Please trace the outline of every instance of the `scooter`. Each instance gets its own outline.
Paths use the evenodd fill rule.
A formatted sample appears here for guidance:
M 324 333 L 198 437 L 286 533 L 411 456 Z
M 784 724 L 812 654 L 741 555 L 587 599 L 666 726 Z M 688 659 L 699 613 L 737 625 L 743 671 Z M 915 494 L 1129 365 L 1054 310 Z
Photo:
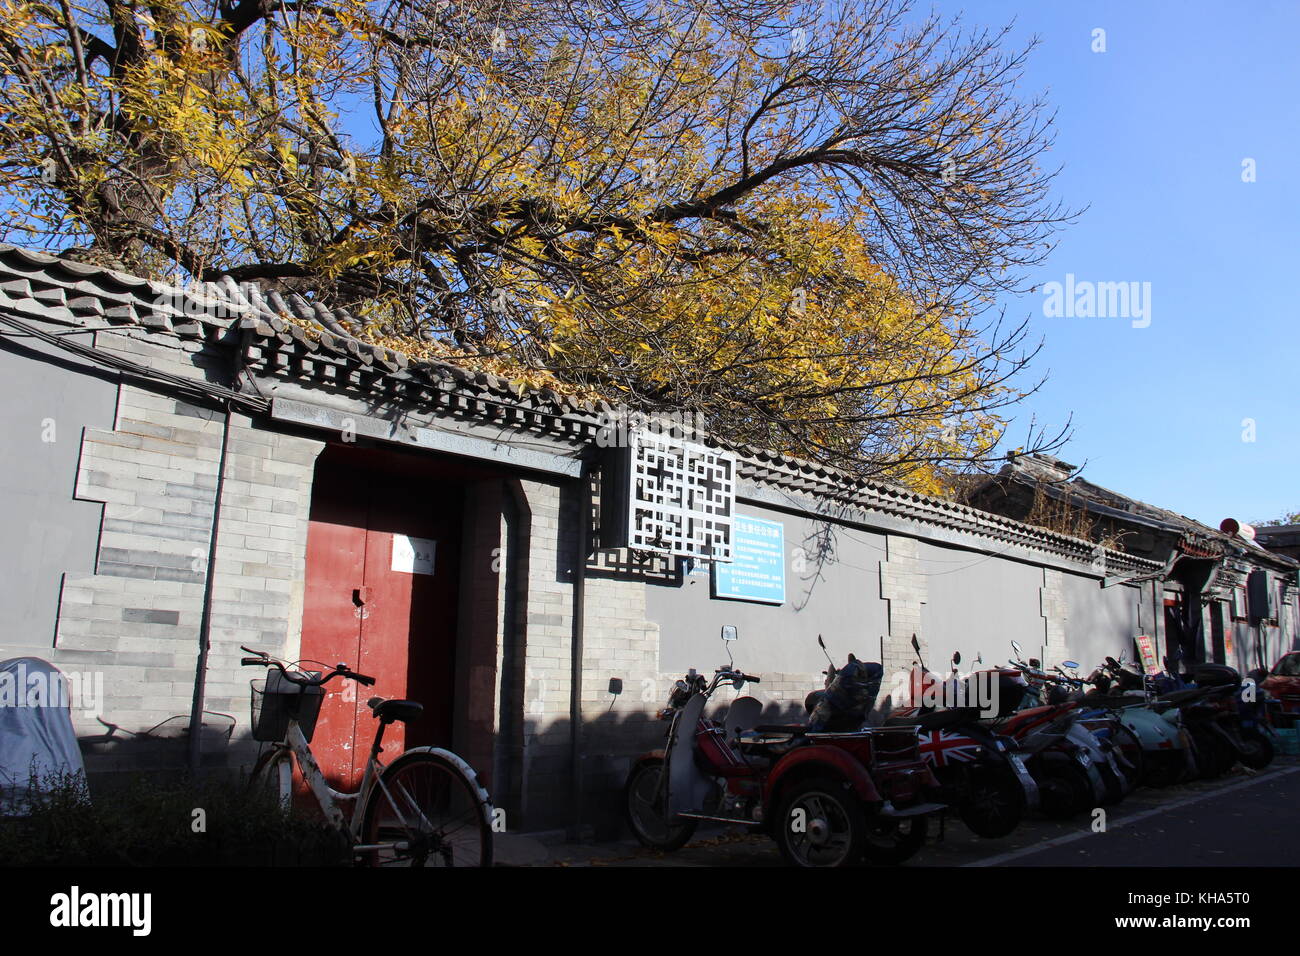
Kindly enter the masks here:
M 927 817 L 945 808 L 930 798 L 939 786 L 918 751 L 914 728 L 862 728 L 844 732 L 829 732 L 800 725 L 759 725 L 762 703 L 749 696 L 733 701 L 723 722 L 705 717 L 704 709 L 720 686 L 740 688 L 760 680 L 728 664 L 718 669 L 711 680 L 692 671 L 676 682 L 660 718 L 668 722 L 665 747 L 635 760 L 625 788 L 625 815 L 639 842 L 658 850 L 675 850 L 686 843 L 701 820 L 738 824 L 772 835 L 788 864 L 803 866 L 845 866 L 864 858 L 872 862 L 899 863 L 913 855 L 925 842 Z M 727 625 L 721 635 L 727 644 L 737 639 L 736 628 Z M 849 666 L 850 677 L 862 677 L 864 668 Z
M 1192 665 L 1189 682 L 1180 674 L 1179 663 L 1181 656 L 1176 648 L 1165 659 L 1165 673 L 1158 677 L 1159 686 L 1167 690 L 1158 700 L 1158 706 L 1175 705 L 1182 713 L 1184 722 L 1195 745 L 1202 777 L 1212 778 L 1224 775 L 1239 761 L 1246 766 L 1259 770 L 1272 761 L 1274 751 L 1265 729 L 1267 718 L 1261 703 L 1257 700 L 1258 690 L 1252 682 L 1248 690 L 1237 670 L 1227 665 L 1204 663 Z
M 1016 739 L 1023 758 L 1039 789 L 1042 813 L 1052 819 L 1066 819 L 1103 800 L 1106 794 L 1106 785 L 1096 766 L 1096 748 L 1089 733 L 1076 726 L 1078 714 L 1076 702 L 1017 709 L 998 722 L 998 732 Z
M 1235 696 L 1235 706 L 1239 723 L 1239 734 L 1245 748 L 1239 758 L 1244 765 L 1252 769 L 1262 769 L 1271 763 L 1275 755 L 1274 738 L 1270 713 L 1270 694 L 1253 679 L 1243 682 Z
M 1001 838 L 1014 830 L 1026 814 L 1039 808 L 1039 789 L 1020 752 L 1020 746 L 1012 737 L 997 732 L 981 719 L 981 708 L 961 705 L 979 698 L 967 681 L 957 680 L 957 668 L 962 659 L 959 651 L 951 657 L 952 678 L 942 683 L 925 667 L 918 639 L 914 636 L 912 645 L 917 654 L 911 685 L 920 691 L 921 705 L 893 710 L 884 721 L 885 725 L 916 725 L 922 753 L 942 786 L 940 799 L 954 807 L 963 823 L 976 835 L 987 838 Z M 946 709 L 935 709 L 924 703 L 930 697 L 945 700 Z
M 1109 744 L 1114 762 L 1122 778 L 1118 788 L 1113 779 L 1108 780 L 1112 790 L 1112 799 L 1117 802 L 1140 784 L 1144 771 L 1145 757 L 1141 741 L 1133 729 L 1126 725 L 1118 711 L 1107 705 L 1107 701 L 1096 694 L 1093 678 L 1081 678 L 1077 673 L 1079 666 L 1075 661 L 1064 661 L 1050 677 L 1048 694 L 1079 701 L 1081 709 L 1079 723 L 1105 744 Z
M 1086 762 L 1076 758 L 1083 766 L 1091 784 L 1095 800 L 1100 804 L 1119 803 L 1131 788 L 1123 769 L 1123 762 L 1109 738 L 1103 739 L 1079 722 L 1084 711 L 1078 710 L 1078 701 L 1070 701 L 1068 689 L 1041 668 L 1040 662 L 1035 659 L 1026 661 L 1021 658 L 1023 651 L 1018 642 L 1011 641 L 1016 658 L 1008 662 L 1027 678 L 1029 688 L 1019 705 L 1023 708 L 1033 708 L 1037 705 L 1068 707 L 1073 710 L 1065 736 L 1065 742 L 1073 745 L 1087 756 Z
M 980 715 L 980 725 L 999 738 L 1008 738 L 1016 744 L 1015 754 L 1023 763 L 1043 814 L 1056 819 L 1069 817 L 1107 798 L 1107 785 L 1096 765 L 1102 758 L 1099 744 L 1087 731 L 1077 726 L 1077 704 L 1070 702 L 1040 707 L 1021 668 L 1013 666 L 977 672 L 965 680 L 983 680 L 994 693 L 994 715 Z M 914 698 L 925 698 L 928 685 L 922 673 L 914 668 L 912 684 Z M 913 646 L 920 657 L 919 647 L 914 638 Z M 1019 654 L 1019 645 L 1013 642 L 1013 646 Z
M 1086 703 L 1110 710 L 1137 737 L 1142 749 L 1140 782 L 1146 786 L 1162 788 L 1196 776 L 1198 771 L 1192 743 L 1181 723 L 1181 712 L 1176 707 L 1159 714 L 1151 705 L 1156 697 L 1148 688 L 1143 676 L 1127 668 L 1123 660 L 1108 656 L 1087 680 L 1093 687 L 1083 698 Z

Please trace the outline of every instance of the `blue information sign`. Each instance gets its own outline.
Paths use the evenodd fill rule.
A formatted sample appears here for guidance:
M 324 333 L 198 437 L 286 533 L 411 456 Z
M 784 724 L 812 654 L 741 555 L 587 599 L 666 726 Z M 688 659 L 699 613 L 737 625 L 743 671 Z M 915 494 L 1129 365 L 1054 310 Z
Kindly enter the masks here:
M 736 599 L 764 603 L 781 604 L 785 602 L 785 571 L 783 525 L 779 522 L 737 515 L 732 520 L 733 561 L 729 563 L 713 562 L 714 597 Z

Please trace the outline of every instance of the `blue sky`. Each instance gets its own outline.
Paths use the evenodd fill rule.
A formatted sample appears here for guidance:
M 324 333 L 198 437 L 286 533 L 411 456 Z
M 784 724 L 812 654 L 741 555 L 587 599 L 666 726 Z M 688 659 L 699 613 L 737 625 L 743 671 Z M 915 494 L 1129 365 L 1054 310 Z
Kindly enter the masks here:
M 1227 515 L 1249 522 L 1300 510 L 1300 445 L 1296 421 L 1300 378 L 1300 328 L 1295 286 L 1300 240 L 1300 0 L 1228 4 L 1199 2 L 1014 2 L 939 2 L 940 14 L 962 13 L 968 24 L 998 26 L 1015 20 L 1015 36 L 1041 40 L 1026 69 L 1024 91 L 1043 91 L 1057 112 L 1056 196 L 1087 211 L 1061 234 L 1059 246 L 1031 281 L 1137 282 L 1151 282 L 1151 324 L 1137 329 L 1129 318 L 1048 318 L 1042 293 L 1005 301 L 1009 317 L 1031 316 L 1032 336 L 1046 339 L 1035 370 L 1050 374 L 1044 389 L 1021 407 L 1009 436 L 1018 444 L 1030 413 L 1047 424 L 1061 424 L 1073 413 L 1074 437 L 1059 455 L 1085 467 L 1089 480 L 1215 525 Z M 1256 182 L 1242 182 L 1242 161 L 1248 157 L 1256 163 Z M 1093 29 L 1105 29 L 1106 53 L 1092 52 Z M 1244 419 L 1254 420 L 1254 442 L 1243 441 Z

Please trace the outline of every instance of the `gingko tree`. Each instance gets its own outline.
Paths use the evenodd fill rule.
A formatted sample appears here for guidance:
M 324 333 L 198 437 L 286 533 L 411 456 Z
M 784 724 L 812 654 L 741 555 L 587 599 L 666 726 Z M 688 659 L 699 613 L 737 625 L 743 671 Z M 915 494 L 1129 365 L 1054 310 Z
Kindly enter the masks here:
M 1028 48 L 1007 49 L 1007 35 L 919 15 L 894 0 L 799 5 L 776 0 L 532 0 L 0 0 L 0 168 L 5 238 L 181 283 L 231 276 L 350 311 L 353 335 L 378 344 L 652 412 L 692 413 L 725 441 L 754 443 L 933 492 L 943 475 L 989 459 L 1004 436 L 1007 410 L 1038 385 L 1021 380 L 1036 349 L 992 305 L 1049 251 L 1054 230 L 1069 217 L 1049 196 L 1050 116 L 1016 88 Z M 1060 441 L 1031 427 L 1024 451 L 1045 450 Z

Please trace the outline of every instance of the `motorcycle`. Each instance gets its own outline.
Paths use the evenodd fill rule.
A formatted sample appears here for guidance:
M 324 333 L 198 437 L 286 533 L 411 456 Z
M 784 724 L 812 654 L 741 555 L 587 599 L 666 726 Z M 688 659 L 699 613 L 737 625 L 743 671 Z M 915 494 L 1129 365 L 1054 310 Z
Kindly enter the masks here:
M 1178 672 L 1176 654 L 1166 659 L 1166 671 L 1160 680 L 1162 687 L 1171 688 L 1158 699 L 1158 704 L 1176 706 L 1181 712 L 1196 749 L 1198 764 L 1204 777 L 1215 778 L 1228 772 L 1237 761 L 1254 769 L 1262 769 L 1272 761 L 1274 749 L 1267 731 L 1267 717 L 1261 691 L 1252 683 L 1246 685 L 1237 669 L 1227 665 L 1203 663 L 1192 666 L 1189 683 Z
M 1008 716 L 997 721 L 998 732 L 1016 740 L 1027 767 L 1039 789 L 1041 809 L 1044 815 L 1054 819 L 1066 819 L 1105 799 L 1107 787 L 1096 765 L 1097 748 L 1088 732 L 1076 726 L 1078 715 L 1076 702 L 1014 708 Z
M 1105 697 L 1098 695 L 1096 686 L 1097 672 L 1088 678 L 1079 677 L 1077 673 L 1067 673 L 1066 668 L 1077 672 L 1079 665 L 1073 661 L 1064 661 L 1050 676 L 1049 693 L 1079 702 L 1081 709 L 1079 723 L 1101 741 L 1108 742 L 1123 785 L 1118 796 L 1111 795 L 1117 801 L 1141 783 L 1145 770 L 1145 755 L 1142 742 L 1137 733 Z
M 1115 743 L 1117 722 L 1108 716 L 1085 718 L 1086 710 L 1080 708 L 1080 701 L 1072 692 L 1070 681 L 1062 679 L 1063 673 L 1052 674 L 1043 670 L 1038 659 L 1021 660 L 1022 649 L 1018 642 L 1013 641 L 1012 646 L 1017 658 L 1009 662 L 1025 675 L 1030 686 L 1021 703 L 1022 707 L 1034 708 L 1035 704 L 1072 708 L 1073 712 L 1065 736 L 1067 741 L 1086 753 L 1088 758 L 1084 766 L 1093 788 L 1095 799 L 1102 804 L 1119 803 L 1133 787 L 1132 764 Z M 1067 660 L 1066 665 L 1077 669 L 1077 663 Z
M 733 700 L 722 722 L 705 716 L 705 708 L 720 687 L 744 688 L 761 680 L 736 669 L 733 662 L 718 668 L 710 680 L 692 670 L 675 684 L 660 717 L 668 723 L 665 746 L 635 760 L 625 787 L 625 815 L 634 834 L 645 846 L 667 851 L 686 844 L 700 821 L 727 822 L 772 835 L 787 863 L 800 866 L 842 866 L 858 862 L 899 863 L 916 853 L 925 842 L 927 817 L 945 808 L 929 798 L 938 785 L 918 751 L 914 728 L 864 728 L 865 710 L 854 729 L 831 731 L 818 726 L 757 724 L 763 705 L 752 696 Z M 870 694 L 870 670 L 850 657 L 848 679 L 842 673 L 829 683 L 851 697 Z M 721 635 L 727 644 L 737 639 L 736 628 L 727 625 Z M 866 692 L 849 684 L 867 684 Z
M 1245 748 L 1239 758 L 1244 765 L 1252 769 L 1263 769 L 1271 763 L 1275 755 L 1274 738 L 1270 713 L 1271 695 L 1255 681 L 1242 683 L 1234 699 L 1239 725 L 1239 733 Z
M 1086 703 L 1111 711 L 1136 736 L 1141 746 L 1141 766 L 1140 783 L 1160 789 L 1196 776 L 1198 772 L 1194 754 L 1194 747 L 1186 730 L 1182 727 L 1181 712 L 1176 707 L 1160 713 L 1151 705 L 1156 698 L 1143 675 L 1128 669 L 1123 660 L 1107 656 L 1104 661 L 1087 679 L 1093 688 L 1083 696 Z
M 987 838 L 1001 838 L 1014 831 L 1026 814 L 1039 808 L 1039 789 L 1020 752 L 1020 747 L 1014 738 L 997 732 L 982 720 L 981 708 L 958 705 L 980 698 L 975 689 L 955 677 L 962 657 L 958 651 L 951 659 L 953 677 L 944 683 L 939 697 L 950 705 L 940 710 L 923 704 L 895 710 L 883 721 L 886 726 L 916 725 L 921 752 L 941 784 L 940 799 L 955 808 L 960 819 L 976 835 Z M 935 696 L 940 682 L 925 666 L 918 641 L 914 636 L 912 645 L 918 656 L 912 682 L 923 702 Z

